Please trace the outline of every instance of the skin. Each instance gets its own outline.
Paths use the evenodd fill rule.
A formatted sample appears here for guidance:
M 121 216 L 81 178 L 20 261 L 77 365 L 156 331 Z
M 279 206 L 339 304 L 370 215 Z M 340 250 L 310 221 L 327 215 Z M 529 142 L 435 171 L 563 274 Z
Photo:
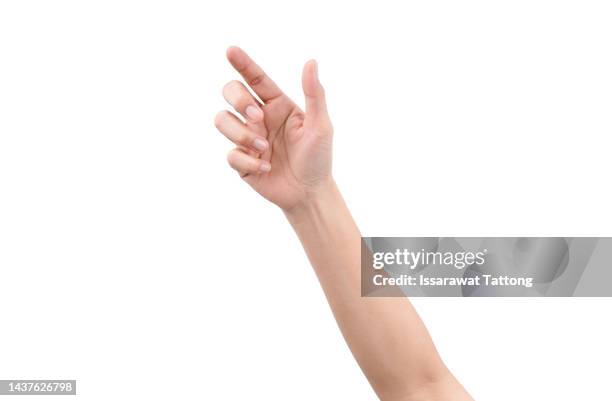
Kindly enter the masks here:
M 240 81 L 230 81 L 223 89 L 223 96 L 244 121 L 229 111 L 222 111 L 215 117 L 215 126 L 237 147 L 228 154 L 228 161 L 244 181 L 265 198 L 280 207 L 297 234 L 316 273 L 340 329 L 351 351 L 379 398 L 385 401 L 466 401 L 472 399 L 443 363 L 423 323 L 407 298 L 378 298 L 361 296 L 361 235 L 334 181 L 331 170 L 333 129 L 327 110 L 324 90 L 319 80 L 316 60 L 308 61 L 303 68 L 302 83 L 305 99 L 304 111 L 283 93 L 278 87 L 244 51 L 236 47 L 230 47 L 227 52 L 228 61 L 241 75 L 258 99 Z

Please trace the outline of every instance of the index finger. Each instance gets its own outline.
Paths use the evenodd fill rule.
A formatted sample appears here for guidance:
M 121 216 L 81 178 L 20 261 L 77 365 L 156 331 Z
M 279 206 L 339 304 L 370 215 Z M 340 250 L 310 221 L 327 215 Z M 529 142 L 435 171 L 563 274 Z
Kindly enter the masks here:
M 278 87 L 252 59 L 240 48 L 232 46 L 227 49 L 227 58 L 232 65 L 242 76 L 248 84 L 260 98 L 263 102 L 267 102 L 283 94 L 281 90 Z

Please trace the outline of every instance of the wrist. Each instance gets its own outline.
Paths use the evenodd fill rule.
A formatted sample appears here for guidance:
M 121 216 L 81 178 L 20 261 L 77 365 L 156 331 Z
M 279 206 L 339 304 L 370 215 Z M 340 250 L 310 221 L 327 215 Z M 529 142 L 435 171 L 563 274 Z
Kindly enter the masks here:
M 320 214 L 327 210 L 335 209 L 334 204 L 343 203 L 341 195 L 333 177 L 330 176 L 316 186 L 307 190 L 302 200 L 291 207 L 283 211 L 290 223 L 294 224 L 310 220 L 315 216 Z

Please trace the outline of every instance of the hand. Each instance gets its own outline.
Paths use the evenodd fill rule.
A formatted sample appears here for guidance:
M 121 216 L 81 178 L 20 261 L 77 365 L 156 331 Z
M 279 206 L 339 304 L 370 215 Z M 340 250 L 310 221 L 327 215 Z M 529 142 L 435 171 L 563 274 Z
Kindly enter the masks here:
M 228 102 L 247 122 L 242 121 L 230 111 L 222 111 L 215 117 L 215 127 L 237 146 L 227 155 L 230 166 L 239 172 L 240 176 L 260 194 L 287 212 L 307 201 L 312 195 L 333 181 L 331 175 L 332 151 L 332 127 L 327 111 L 324 90 L 318 79 L 317 64 L 313 59 L 306 63 L 303 70 L 302 83 L 305 99 L 305 113 L 283 93 L 278 87 L 244 51 L 236 47 L 230 47 L 227 52 L 227 58 L 262 102 L 253 97 L 247 88 L 239 81 L 231 81 L 223 87 L 223 95 Z

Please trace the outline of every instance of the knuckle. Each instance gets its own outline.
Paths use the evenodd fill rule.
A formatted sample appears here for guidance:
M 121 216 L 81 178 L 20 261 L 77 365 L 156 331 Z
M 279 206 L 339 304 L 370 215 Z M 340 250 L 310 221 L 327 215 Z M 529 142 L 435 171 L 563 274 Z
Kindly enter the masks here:
M 250 135 L 249 135 L 246 133 L 242 133 L 237 136 L 237 141 L 239 144 L 247 146 L 250 145 L 251 140 Z
M 255 86 L 261 83 L 265 78 L 265 73 L 261 72 L 259 73 L 258 73 L 252 78 L 248 82 L 250 86 Z

